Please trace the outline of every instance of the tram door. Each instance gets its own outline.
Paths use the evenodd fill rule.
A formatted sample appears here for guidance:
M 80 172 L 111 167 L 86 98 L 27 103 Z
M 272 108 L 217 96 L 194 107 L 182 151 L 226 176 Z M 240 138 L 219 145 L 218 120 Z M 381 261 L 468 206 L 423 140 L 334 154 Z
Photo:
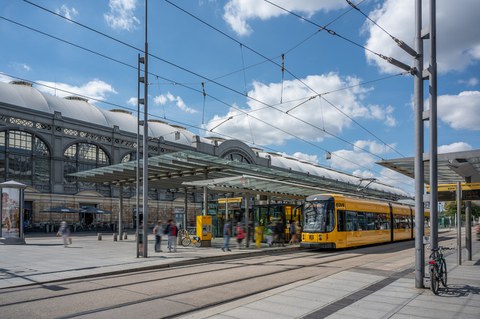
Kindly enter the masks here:
M 257 224 L 265 228 L 266 227 L 276 225 L 280 223 L 284 230 L 284 237 L 287 241 L 289 238 L 289 228 L 290 224 L 298 220 L 301 226 L 301 208 L 290 204 L 271 204 L 269 205 L 257 205 L 253 207 L 254 211 L 255 224 Z

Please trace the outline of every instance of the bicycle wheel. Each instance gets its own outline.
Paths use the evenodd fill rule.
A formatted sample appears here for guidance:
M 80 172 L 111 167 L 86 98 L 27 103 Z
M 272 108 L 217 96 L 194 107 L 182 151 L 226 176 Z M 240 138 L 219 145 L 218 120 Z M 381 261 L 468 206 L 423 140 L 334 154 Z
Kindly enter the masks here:
M 443 258 L 441 261 L 440 268 L 440 272 L 441 274 L 440 279 L 444 287 L 447 287 L 447 267 L 446 262 Z
M 439 281 L 439 276 L 437 268 L 434 265 L 430 270 L 430 280 L 431 288 L 432 292 L 436 295 L 438 295 Z
M 190 245 L 191 243 L 191 239 L 188 237 L 186 237 L 182 239 L 181 244 L 186 247 Z
M 200 240 L 196 240 L 194 244 L 194 246 L 198 248 L 199 247 L 201 247 L 201 241 Z

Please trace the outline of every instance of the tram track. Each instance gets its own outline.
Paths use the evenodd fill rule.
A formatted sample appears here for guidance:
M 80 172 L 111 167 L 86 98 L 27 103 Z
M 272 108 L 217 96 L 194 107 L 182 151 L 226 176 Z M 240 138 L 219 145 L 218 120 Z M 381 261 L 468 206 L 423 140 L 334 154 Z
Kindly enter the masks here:
M 69 313 L 52 313 L 52 318 L 96 317 L 99 313 L 105 313 L 144 306 L 149 308 L 152 304 L 173 303 L 179 305 L 176 310 L 162 316 L 166 318 L 172 318 L 232 302 L 257 294 L 284 287 L 295 281 L 307 281 L 332 274 L 355 266 L 358 262 L 345 262 L 364 256 L 368 253 L 357 250 L 325 252 L 299 250 L 286 254 L 272 254 L 213 261 L 194 265 L 111 275 L 93 278 L 59 281 L 54 284 L 62 290 L 50 291 L 48 285 L 31 286 L 26 290 L 17 289 L 17 294 L 25 296 L 12 302 L 0 301 L 0 311 L 11 307 L 34 308 L 43 303 L 69 303 L 73 300 L 84 299 L 90 295 L 116 295 L 127 294 L 133 298 L 127 300 L 119 300 L 86 308 L 81 308 Z M 15 289 L 8 289 L 1 293 L 5 296 L 15 293 Z M 380 256 L 389 248 L 376 247 Z M 174 287 L 173 291 L 161 289 L 163 287 Z M 209 295 L 220 296 L 221 298 L 204 298 Z M 154 289 L 147 289 L 144 287 L 158 287 L 158 291 Z M 36 290 L 39 295 L 33 296 L 32 290 Z M 237 293 L 223 293 L 233 291 Z

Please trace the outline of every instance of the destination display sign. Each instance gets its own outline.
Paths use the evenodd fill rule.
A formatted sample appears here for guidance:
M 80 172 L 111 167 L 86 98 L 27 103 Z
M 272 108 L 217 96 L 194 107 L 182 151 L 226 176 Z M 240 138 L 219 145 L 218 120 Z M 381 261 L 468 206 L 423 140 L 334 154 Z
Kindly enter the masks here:
M 480 200 L 480 183 L 461 183 L 461 196 L 462 200 L 471 201 L 476 200 Z M 438 184 L 438 201 L 456 201 L 456 196 L 457 184 Z M 430 186 L 426 186 L 427 193 L 430 193 Z

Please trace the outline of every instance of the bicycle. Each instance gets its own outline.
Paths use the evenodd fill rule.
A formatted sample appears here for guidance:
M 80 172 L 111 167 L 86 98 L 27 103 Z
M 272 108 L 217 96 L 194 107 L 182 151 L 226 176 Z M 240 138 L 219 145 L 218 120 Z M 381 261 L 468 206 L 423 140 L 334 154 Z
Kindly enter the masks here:
M 185 232 L 185 237 L 182 238 L 181 242 L 182 246 L 186 247 L 192 245 L 190 246 L 199 247 L 201 246 L 201 242 L 200 237 L 193 235 L 191 235 L 187 232 Z
M 441 282 L 444 287 L 447 287 L 447 267 L 445 259 L 442 251 L 449 249 L 450 248 L 440 246 L 435 249 L 431 249 L 431 253 L 429 257 L 429 263 L 428 261 L 429 266 L 430 278 L 431 289 L 434 294 L 438 296 L 438 290 Z

